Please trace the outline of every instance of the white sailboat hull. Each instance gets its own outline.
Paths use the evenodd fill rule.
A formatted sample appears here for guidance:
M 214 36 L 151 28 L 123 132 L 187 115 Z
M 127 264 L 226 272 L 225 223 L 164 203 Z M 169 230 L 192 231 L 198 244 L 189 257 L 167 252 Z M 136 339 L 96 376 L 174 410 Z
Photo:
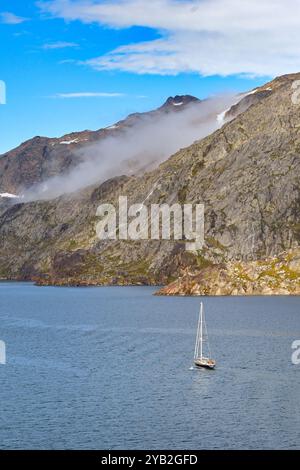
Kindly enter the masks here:
M 210 369 L 214 369 L 216 364 L 214 360 L 207 358 L 206 358 L 202 357 L 204 358 L 199 358 L 194 360 L 194 364 L 198 367 L 201 367 Z

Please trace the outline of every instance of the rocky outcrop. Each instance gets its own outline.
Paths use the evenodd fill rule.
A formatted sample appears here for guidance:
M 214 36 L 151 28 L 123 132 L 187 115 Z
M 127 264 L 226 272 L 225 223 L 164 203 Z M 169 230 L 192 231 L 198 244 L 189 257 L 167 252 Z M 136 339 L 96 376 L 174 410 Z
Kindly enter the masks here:
M 214 296 L 225 295 L 300 295 L 300 250 L 298 249 L 293 251 L 282 253 L 276 257 L 249 262 L 230 262 L 226 264 L 214 265 L 209 266 L 201 270 L 191 272 L 187 269 L 185 273 L 178 279 L 164 288 L 160 289 L 157 295 L 210 295 Z

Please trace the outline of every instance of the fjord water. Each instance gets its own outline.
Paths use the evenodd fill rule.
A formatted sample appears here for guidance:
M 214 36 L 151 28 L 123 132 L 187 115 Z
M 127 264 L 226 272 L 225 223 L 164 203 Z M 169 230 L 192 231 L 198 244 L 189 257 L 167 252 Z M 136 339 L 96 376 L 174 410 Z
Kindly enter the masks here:
M 177 449 L 206 449 L 300 448 L 300 367 L 291 363 L 291 343 L 300 337 L 300 297 L 205 298 L 204 303 L 213 354 L 218 363 L 215 371 L 191 369 L 199 303 L 199 298 L 153 297 L 154 288 L 142 287 L 75 288 L 36 287 L 32 284 L 1 282 L 0 287 L 0 339 L 5 341 L 7 349 L 7 364 L 0 366 L 0 398 L 1 402 L 0 445 L 1 449 L 86 449 Z

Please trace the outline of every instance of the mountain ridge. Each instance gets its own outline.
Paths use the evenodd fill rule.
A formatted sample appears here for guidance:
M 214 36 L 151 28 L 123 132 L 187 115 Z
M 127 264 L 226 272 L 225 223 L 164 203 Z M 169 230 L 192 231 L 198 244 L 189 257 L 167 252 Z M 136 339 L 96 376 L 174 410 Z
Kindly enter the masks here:
M 155 116 L 159 113 L 181 112 L 189 103 L 202 103 L 199 99 L 190 95 L 177 95 L 174 97 L 169 97 L 161 106 L 156 109 L 140 113 L 129 114 L 126 118 L 119 121 L 112 125 L 94 131 L 88 130 L 72 132 L 59 137 L 52 138 L 43 136 L 36 136 L 22 143 L 13 149 L 0 155 L 0 193 L 8 193 L 19 194 L 33 185 L 38 183 L 42 183 L 51 177 L 61 174 L 70 170 L 79 164 L 81 160 L 78 151 L 87 146 L 99 141 L 104 138 L 115 135 L 126 128 L 135 124 L 138 120 L 148 116 Z M 179 102 L 181 105 L 177 106 Z

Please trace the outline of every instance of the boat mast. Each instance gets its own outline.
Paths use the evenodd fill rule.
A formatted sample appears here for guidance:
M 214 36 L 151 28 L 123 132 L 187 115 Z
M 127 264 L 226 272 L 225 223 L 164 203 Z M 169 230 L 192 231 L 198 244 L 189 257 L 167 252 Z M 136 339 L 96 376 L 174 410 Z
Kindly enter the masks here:
M 203 304 L 201 301 L 200 308 L 200 357 L 202 360 L 203 350 Z
M 194 354 L 194 358 L 197 359 L 199 354 L 199 341 L 200 325 L 200 320 L 201 322 L 200 315 L 200 311 L 199 314 L 197 328 L 196 340 Z
M 204 333 L 206 340 L 208 352 L 208 356 L 210 357 L 212 356 L 211 353 L 210 345 L 209 341 L 207 328 L 205 316 L 203 311 L 203 323 Z

